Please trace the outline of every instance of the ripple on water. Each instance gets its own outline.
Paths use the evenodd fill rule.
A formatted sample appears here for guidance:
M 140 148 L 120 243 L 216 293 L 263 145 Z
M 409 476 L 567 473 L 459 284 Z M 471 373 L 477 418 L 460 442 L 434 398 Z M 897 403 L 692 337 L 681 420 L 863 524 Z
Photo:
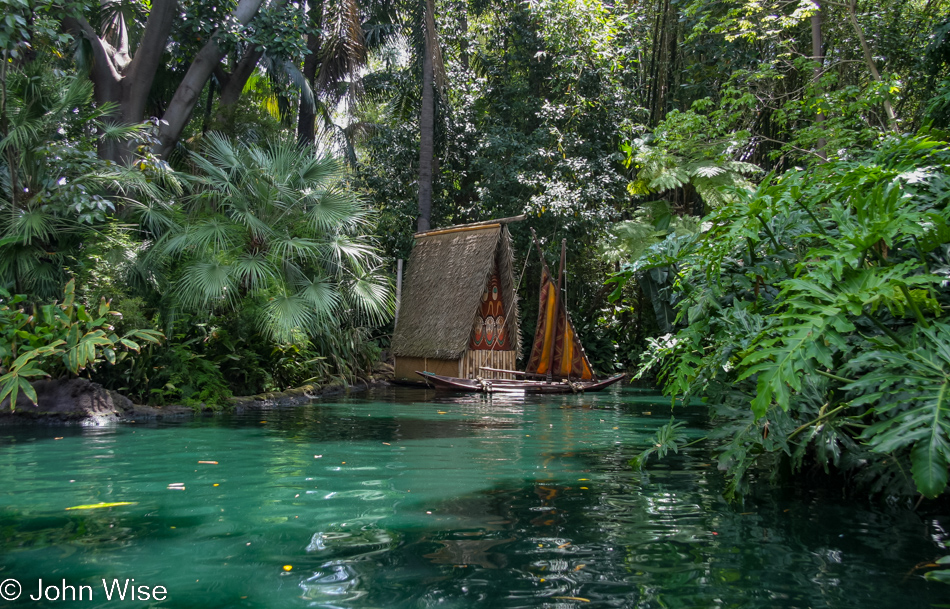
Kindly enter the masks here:
M 611 607 L 925 607 L 944 601 L 946 589 L 924 582 L 913 566 L 946 553 L 946 520 L 824 497 L 764 493 L 738 508 L 721 499 L 722 479 L 702 443 L 637 472 L 628 465 L 670 415 L 668 402 L 630 390 L 586 396 L 465 396 L 399 391 L 183 423 L 122 426 L 98 430 L 0 430 L 0 573 L 94 582 L 101 576 L 126 576 L 168 586 L 173 606 L 252 607 L 546 608 Z M 677 407 L 694 439 L 706 434 L 701 411 Z M 68 512 L 65 507 L 102 502 L 133 502 L 130 506 Z M 186 491 L 169 490 L 171 483 L 183 484 Z

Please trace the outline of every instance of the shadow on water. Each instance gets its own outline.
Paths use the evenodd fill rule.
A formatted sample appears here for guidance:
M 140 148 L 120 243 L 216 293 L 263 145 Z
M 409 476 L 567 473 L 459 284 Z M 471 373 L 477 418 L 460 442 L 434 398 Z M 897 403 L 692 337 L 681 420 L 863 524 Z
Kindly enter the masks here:
M 564 455 L 584 460 L 600 478 L 565 484 L 554 481 L 528 481 L 445 500 L 431 510 L 431 524 L 407 527 L 385 520 L 366 526 L 356 523 L 351 531 L 317 535 L 308 550 L 324 561 L 299 585 L 318 606 L 333 607 L 328 598 L 364 599 L 368 606 L 419 607 L 546 607 L 561 609 L 569 607 L 927 607 L 946 600 L 945 589 L 912 573 L 921 555 L 941 555 L 937 541 L 947 541 L 939 520 L 928 521 L 907 510 L 880 509 L 822 498 L 763 497 L 740 506 L 727 504 L 721 497 L 722 479 L 699 448 L 668 459 L 665 468 L 642 475 L 629 470 L 629 451 L 611 450 Z M 932 540 L 922 554 L 921 543 Z

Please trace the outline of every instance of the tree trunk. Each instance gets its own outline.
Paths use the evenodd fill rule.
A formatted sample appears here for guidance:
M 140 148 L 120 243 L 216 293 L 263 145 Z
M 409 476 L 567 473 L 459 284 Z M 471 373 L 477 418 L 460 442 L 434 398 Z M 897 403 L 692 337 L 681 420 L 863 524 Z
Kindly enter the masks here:
M 198 52 L 175 93 L 162 119 L 158 136 L 159 140 L 152 152 L 165 159 L 178 141 L 191 116 L 192 112 L 200 97 L 201 92 L 214 70 L 227 53 L 218 45 L 215 32 L 209 42 Z M 243 27 L 257 14 L 263 0 L 240 0 L 232 15 Z
M 218 64 L 212 72 L 220 79 L 220 92 L 218 108 L 214 123 L 219 126 L 226 124 L 229 117 L 233 112 L 234 107 L 237 103 L 249 78 L 253 74 L 260 59 L 263 55 L 263 50 L 256 50 L 254 46 L 249 45 L 240 59 L 230 74 L 225 74 Z
M 432 47 L 435 41 L 434 22 L 434 0 L 426 0 L 425 19 L 425 44 L 423 61 L 422 96 L 420 116 L 420 138 L 418 210 L 417 232 L 429 231 L 432 203 L 432 173 L 434 150 L 434 69 L 433 56 L 435 51 Z
M 206 133 L 210 128 L 215 90 L 215 85 L 216 81 L 214 79 L 210 79 L 208 85 L 208 91 L 202 128 L 202 135 Z
M 467 9 L 466 5 L 462 5 L 459 25 L 461 33 L 459 41 L 460 53 L 460 61 L 465 71 L 469 70 L 469 51 L 468 30 Z
M 147 100 L 155 74 L 161 61 L 174 19 L 177 14 L 177 0 L 153 0 L 142 38 L 133 57 L 129 55 L 130 49 L 124 21 L 118 29 L 118 40 L 108 42 L 99 37 L 94 29 L 85 19 L 69 16 L 64 17 L 62 21 L 63 29 L 75 36 L 85 38 L 90 44 L 93 54 L 93 62 L 91 74 L 96 102 L 100 105 L 111 103 L 117 107 L 109 119 L 115 124 L 135 124 L 143 120 Z M 98 145 L 100 158 L 117 162 L 128 162 L 132 157 L 133 150 L 130 142 L 100 139 Z
M 298 112 L 297 138 L 300 145 L 314 146 L 315 130 L 316 108 L 312 105 L 307 103 L 301 94 Z M 310 84 L 311 89 L 315 89 L 316 76 L 320 61 L 319 53 L 322 45 L 322 37 L 314 32 L 313 34 L 308 35 L 307 46 L 309 53 L 304 60 L 303 74 L 306 82 Z M 310 0 L 309 9 L 309 15 L 310 25 L 320 32 L 323 21 L 323 3 L 319 0 Z
M 816 63 L 813 74 L 815 85 L 816 96 L 819 91 L 819 81 L 822 74 L 824 57 L 823 53 L 822 30 L 822 16 L 820 4 L 816 2 L 817 9 L 811 18 L 812 42 L 812 56 Z M 825 137 L 820 137 L 817 142 L 816 147 L 816 153 L 821 159 L 822 164 L 828 159 L 824 150 L 827 143 Z M 820 107 L 815 120 L 818 125 L 824 122 L 825 118 L 823 111 Z

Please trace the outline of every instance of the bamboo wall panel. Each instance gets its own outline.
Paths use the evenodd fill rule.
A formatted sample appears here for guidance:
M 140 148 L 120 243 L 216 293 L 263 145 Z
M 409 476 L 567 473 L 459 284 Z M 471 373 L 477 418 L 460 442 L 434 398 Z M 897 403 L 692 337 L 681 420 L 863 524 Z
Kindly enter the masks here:
M 487 367 L 511 370 L 515 370 L 516 360 L 516 352 L 512 350 L 504 351 L 469 350 L 463 356 L 461 362 L 461 378 L 474 378 L 478 377 L 487 378 L 514 378 L 513 375 L 482 370 L 481 367 Z

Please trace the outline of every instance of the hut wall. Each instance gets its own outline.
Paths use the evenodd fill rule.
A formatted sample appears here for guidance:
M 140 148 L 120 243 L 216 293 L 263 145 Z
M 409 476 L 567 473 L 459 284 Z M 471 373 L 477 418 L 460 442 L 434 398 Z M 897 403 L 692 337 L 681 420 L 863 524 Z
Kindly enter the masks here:
M 501 373 L 480 370 L 481 367 L 487 367 L 511 370 L 515 370 L 516 360 L 516 352 L 512 350 L 505 351 L 495 350 L 467 350 L 461 360 L 461 378 L 474 378 L 479 376 L 483 378 L 514 378 L 512 375 Z
M 403 379 L 422 382 L 422 378 L 414 372 L 418 371 L 426 371 L 445 376 L 456 377 L 460 377 L 460 367 L 458 358 L 453 360 L 429 358 L 397 356 L 395 357 L 394 376 L 397 379 Z

